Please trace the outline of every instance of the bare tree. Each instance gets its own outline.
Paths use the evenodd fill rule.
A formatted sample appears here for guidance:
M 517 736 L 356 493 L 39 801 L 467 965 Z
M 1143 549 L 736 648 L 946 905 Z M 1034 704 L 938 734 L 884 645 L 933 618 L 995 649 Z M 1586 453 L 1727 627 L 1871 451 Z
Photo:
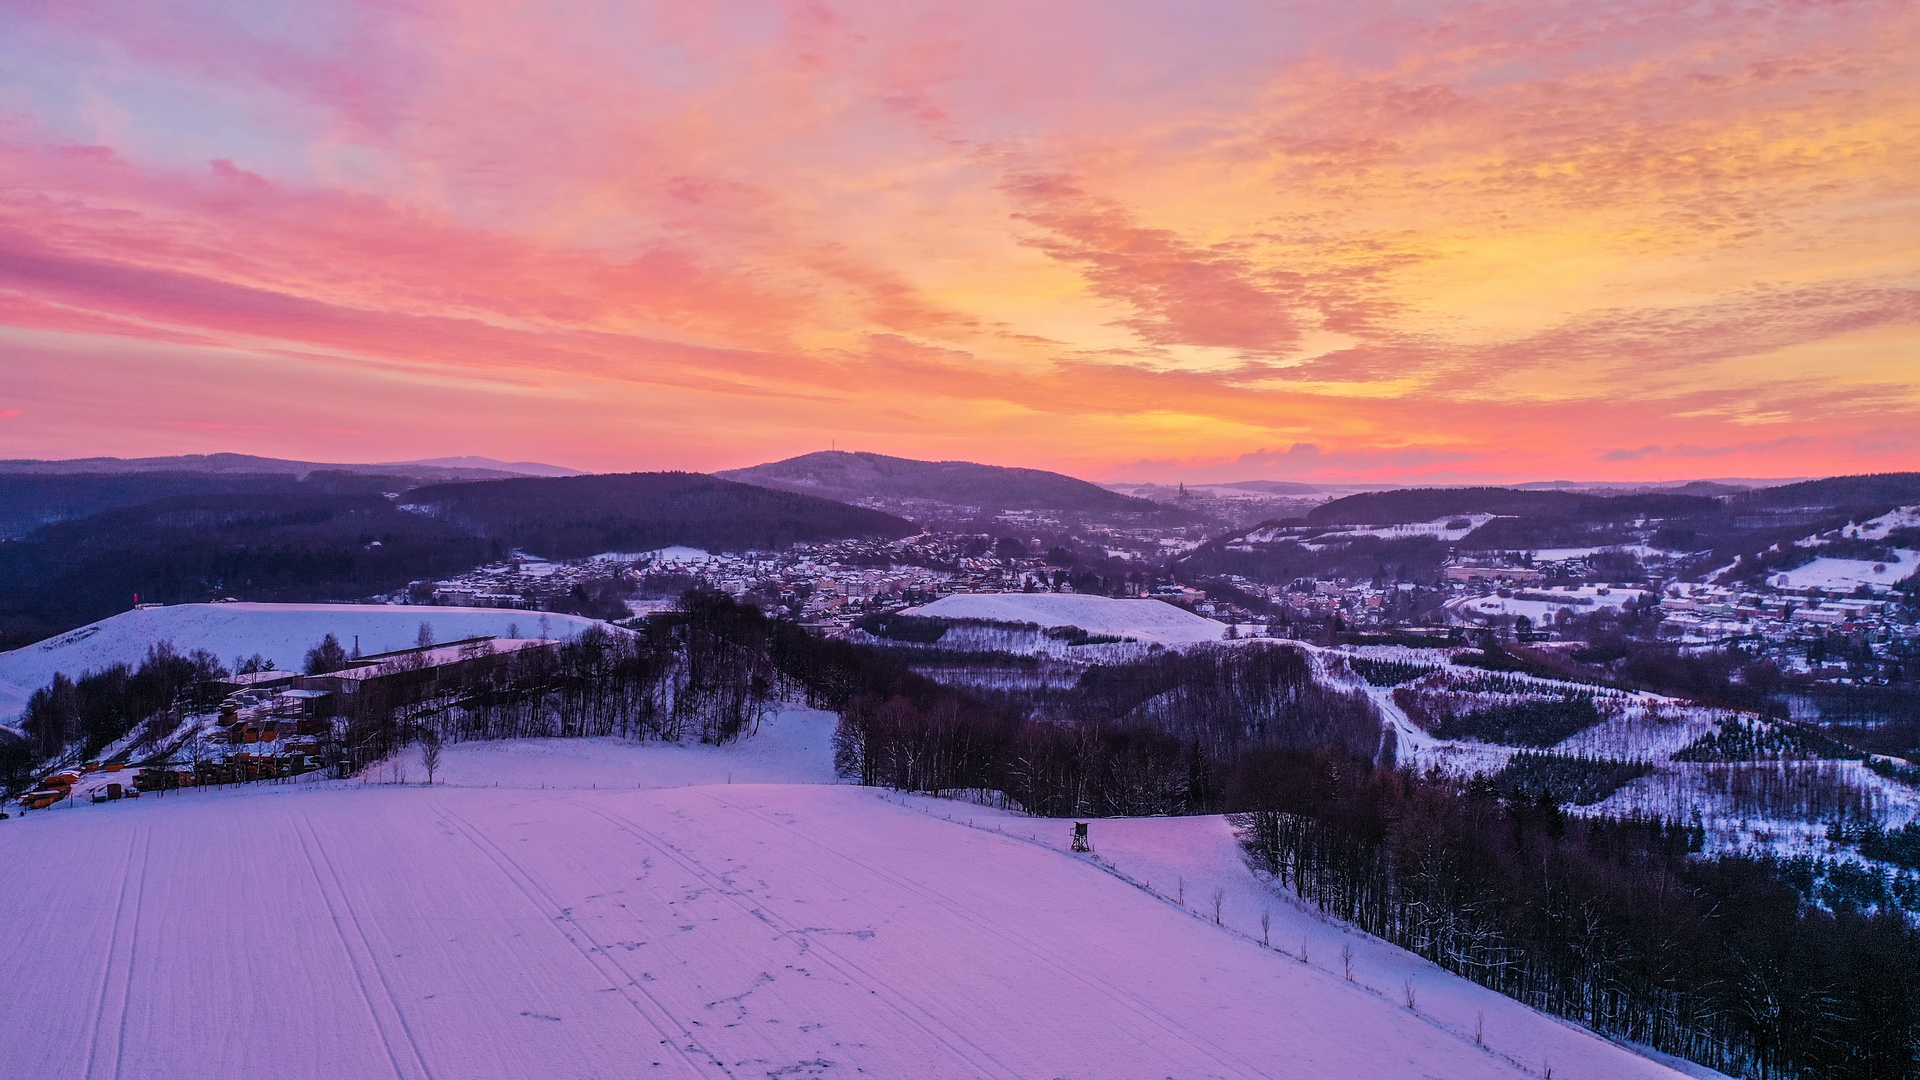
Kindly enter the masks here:
M 1222 910 L 1225 894 L 1224 889 L 1215 889 L 1211 896 L 1211 901 L 1216 924 L 1220 924 L 1222 920 Z
M 434 782 L 434 778 L 441 761 L 442 748 L 440 738 L 436 735 L 430 734 L 422 740 L 421 753 L 422 763 L 427 773 L 427 783 L 431 786 Z
M 430 622 L 423 620 L 419 626 L 416 637 L 416 648 L 426 648 L 432 646 L 436 640 L 433 628 Z

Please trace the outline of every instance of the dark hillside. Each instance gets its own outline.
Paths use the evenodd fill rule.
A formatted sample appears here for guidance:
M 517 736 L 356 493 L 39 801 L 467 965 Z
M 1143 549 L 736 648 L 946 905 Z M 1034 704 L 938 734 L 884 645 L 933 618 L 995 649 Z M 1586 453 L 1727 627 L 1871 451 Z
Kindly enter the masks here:
M 731 480 L 841 500 L 868 499 L 915 500 L 995 510 L 1038 509 L 1090 512 L 1116 512 L 1163 516 L 1169 511 L 1147 500 L 1133 498 L 1063 474 L 1033 469 L 1000 467 L 960 461 L 928 462 L 869 453 L 828 451 L 809 454 L 779 462 L 715 474 Z
M 643 551 L 684 544 L 710 550 L 782 549 L 792 544 L 858 537 L 900 538 L 919 531 L 912 523 L 887 514 L 828 500 L 690 473 L 664 472 L 498 480 L 423 487 L 405 495 L 404 505 L 464 531 L 550 558 L 577 558 L 608 551 Z
M 177 496 L 225 494 L 260 495 L 297 492 L 302 489 L 292 474 L 252 474 L 168 472 L 130 474 L 56 474 L 0 473 L 0 539 L 22 538 L 43 525 L 90 516 L 105 511 Z
M 1708 497 L 1661 493 L 1608 496 L 1556 491 L 1533 491 L 1488 487 L 1444 489 L 1415 489 L 1363 493 L 1336 500 L 1310 510 L 1306 520 L 1319 525 L 1384 525 L 1431 521 L 1448 516 L 1475 512 L 1570 521 L 1620 521 L 1643 517 L 1680 517 L 1716 513 L 1721 509 L 1717 500 Z
M 1759 490 L 1733 497 L 1728 506 L 1735 511 L 1766 508 L 1881 508 L 1920 503 L 1920 472 L 1906 472 L 1832 477 Z
M 380 494 L 296 493 L 289 494 L 181 496 L 44 527 L 24 539 L 0 542 L 0 642 L 9 648 L 128 609 L 136 592 L 144 602 L 204 602 L 224 596 L 263 601 L 304 601 L 357 598 L 402 587 L 412 580 L 450 574 L 504 554 L 502 546 L 420 515 L 400 512 Z

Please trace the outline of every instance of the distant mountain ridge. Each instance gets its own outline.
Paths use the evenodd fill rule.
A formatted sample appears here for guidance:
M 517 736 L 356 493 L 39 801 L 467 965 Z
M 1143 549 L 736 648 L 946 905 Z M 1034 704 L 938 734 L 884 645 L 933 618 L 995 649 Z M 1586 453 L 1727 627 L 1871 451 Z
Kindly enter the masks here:
M 340 472 L 364 475 L 391 475 L 430 480 L 485 479 L 519 476 L 584 476 L 580 471 L 536 462 L 503 462 L 483 457 L 469 456 L 382 463 L 325 463 L 271 458 L 231 453 L 216 453 L 127 459 L 106 457 L 54 460 L 32 459 L 0 460 L 0 474 L 25 475 L 114 475 L 162 472 L 171 473 L 290 475 L 303 479 L 313 472 Z
M 879 500 L 894 504 L 916 501 L 988 511 L 1029 510 L 1160 515 L 1167 509 L 1151 502 L 1114 492 L 1087 481 L 1044 470 L 997 466 L 961 461 L 921 461 L 866 452 L 824 451 L 748 468 L 722 471 L 713 475 L 729 480 L 842 501 Z

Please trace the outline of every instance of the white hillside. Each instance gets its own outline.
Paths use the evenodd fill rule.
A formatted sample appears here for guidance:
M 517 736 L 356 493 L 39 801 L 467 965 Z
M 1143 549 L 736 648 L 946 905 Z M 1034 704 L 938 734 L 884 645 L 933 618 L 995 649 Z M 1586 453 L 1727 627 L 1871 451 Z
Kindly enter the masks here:
M 357 635 L 361 651 L 370 654 L 413 646 L 421 622 L 429 624 L 440 642 L 481 635 L 537 637 L 544 616 L 550 636 L 562 639 L 576 636 L 594 621 L 574 616 L 505 609 L 362 605 L 229 603 L 182 605 L 128 611 L 58 636 L 0 655 L 0 723 L 14 720 L 33 691 L 49 683 L 56 671 L 72 676 L 119 662 L 137 664 L 155 641 L 170 640 L 180 652 L 206 648 L 231 665 L 234 657 L 261 654 L 282 669 L 298 669 L 308 649 L 331 632 L 351 651 Z
M 1920 571 L 1920 551 L 1894 548 L 1892 560 L 1879 562 L 1864 560 L 1821 557 L 1794 569 L 1778 573 L 1768 580 L 1774 587 L 1785 590 L 1816 589 L 1850 593 L 1863 584 L 1878 592 L 1884 592 Z
M 328 783 L 189 793 L 47 812 L 0 824 L 14 877 L 35 886 L 0 892 L 0 924 L 34 927 L 0 954 L 0 1040 L 10 1076 L 191 1076 L 213 1080 L 355 1077 L 774 1077 L 1379 1078 L 1472 1080 L 1552 1075 L 1563 1080 L 1667 1080 L 1679 1074 L 1357 936 L 1354 981 L 1339 966 L 1340 931 L 1272 898 L 1279 951 L 1258 944 L 1255 911 L 1270 902 L 1217 818 L 1094 823 L 1098 861 L 1057 850 L 1069 826 L 845 786 L 715 784 L 664 790 L 582 788 L 573 768 L 569 790 L 507 787 L 522 763 L 506 743 L 494 759 L 460 749 L 461 788 Z M 602 744 L 607 755 L 649 756 L 655 747 Z M 1214 888 L 1226 895 L 1221 926 L 1205 905 Z
M 984 593 L 950 595 L 930 604 L 907 610 L 904 614 L 932 618 L 985 620 L 998 622 L 1035 624 L 1044 628 L 1077 627 L 1090 633 L 1134 638 L 1145 643 L 1177 644 L 1220 640 L 1226 632 L 1226 625 L 1160 601 L 1149 599 L 1116 599 L 1092 595 L 1047 593 Z

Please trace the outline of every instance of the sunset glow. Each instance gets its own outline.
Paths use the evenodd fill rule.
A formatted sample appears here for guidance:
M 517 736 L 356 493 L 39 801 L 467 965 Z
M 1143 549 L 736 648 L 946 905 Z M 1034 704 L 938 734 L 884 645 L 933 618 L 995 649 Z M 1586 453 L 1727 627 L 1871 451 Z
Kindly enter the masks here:
M 921 5 L 857 2 L 558 5 L 420 2 L 281 5 L 148 0 L 103 6 L 27 1 L 0 16 L 0 458 L 239 452 L 346 462 L 473 454 L 599 470 L 733 468 L 828 447 L 1049 468 L 1098 479 L 1510 480 L 1808 476 L 1920 467 L 1920 9 L 1908 3 L 1100 3 Z

